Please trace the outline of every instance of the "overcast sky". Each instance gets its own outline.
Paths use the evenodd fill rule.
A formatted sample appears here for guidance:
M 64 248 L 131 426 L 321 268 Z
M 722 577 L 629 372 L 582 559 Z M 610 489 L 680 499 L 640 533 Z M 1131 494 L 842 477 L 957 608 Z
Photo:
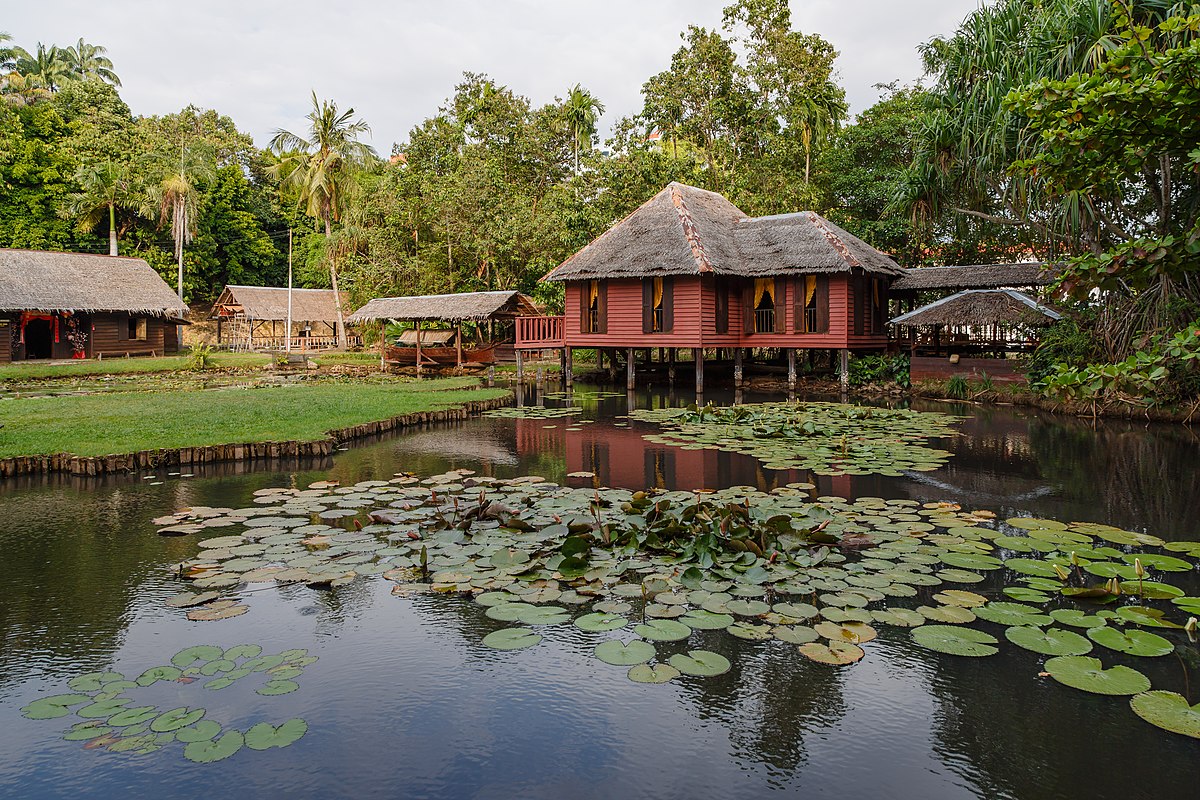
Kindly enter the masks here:
M 649 76 L 666 68 L 687 24 L 718 27 L 726 0 L 443 0 L 432 2 L 367 2 L 363 0 L 204 0 L 195 4 L 157 0 L 42 0 L 11 4 L 0 17 L 0 27 L 31 52 L 38 41 L 66 46 L 80 38 L 106 46 L 123 83 L 122 96 L 136 114 L 166 114 L 192 103 L 227 114 L 262 147 L 281 126 L 302 133 L 311 90 L 355 109 L 373 128 L 373 144 L 383 154 L 446 100 L 463 71 L 483 72 L 541 105 L 579 81 L 608 106 L 602 126 L 640 109 L 640 86 Z M 839 49 L 838 72 L 854 113 L 878 99 L 874 84 L 896 80 L 911 82 L 922 75 L 915 47 L 933 36 L 950 33 L 979 0 L 791 0 L 794 28 L 826 37 Z

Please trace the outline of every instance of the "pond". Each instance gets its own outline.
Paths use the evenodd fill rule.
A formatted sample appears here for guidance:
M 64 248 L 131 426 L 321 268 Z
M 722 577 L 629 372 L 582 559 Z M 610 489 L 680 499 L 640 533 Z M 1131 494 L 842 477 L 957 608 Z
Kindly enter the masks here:
M 569 624 L 542 628 L 540 645 L 511 652 L 484 647 L 480 640 L 497 627 L 484 606 L 458 595 L 395 594 L 382 575 L 330 589 L 253 583 L 243 596 L 249 612 L 231 619 L 197 623 L 164 603 L 182 588 L 172 567 L 198 554 L 197 536 L 161 537 L 153 520 L 189 506 L 252 507 L 263 488 L 386 480 L 403 471 L 425 477 L 460 468 L 501 479 L 534 474 L 563 485 L 696 490 L 744 486 L 764 491 L 810 481 L 813 496 L 958 502 L 964 509 L 1111 525 L 1172 540 L 1200 539 L 1200 439 L 1187 428 L 1107 421 L 1096 426 L 1021 409 L 935 403 L 918 408 L 961 416 L 960 434 L 931 442 L 952 454 L 943 467 L 894 475 L 827 475 L 767 468 L 758 458 L 724 450 L 685 449 L 645 440 L 658 426 L 626 419 L 628 409 L 683 405 L 695 398 L 649 390 L 630 396 L 577 386 L 574 415 L 484 419 L 392 436 L 344 450 L 326 463 L 228 465 L 92 480 L 51 477 L 0 483 L 0 586 L 0 796 L 31 798 L 126 795 L 163 797 L 260 796 L 523 798 L 832 796 L 954 798 L 1195 797 L 1200 741 L 1165 732 L 1133 716 L 1126 699 L 1079 692 L 1038 675 L 1044 657 L 1006 644 L 990 658 L 956 658 L 916 646 L 908 629 L 881 625 L 863 660 L 838 668 L 812 662 L 782 641 L 746 641 L 698 629 L 693 643 L 727 657 L 732 668 L 720 676 L 642 685 L 592 656 L 598 637 Z M 137 701 L 157 708 L 204 707 L 209 718 L 239 729 L 302 717 L 308 731 L 291 746 L 261 751 L 248 748 L 214 764 L 186 760 L 178 744 L 143 755 L 87 747 L 62 735 L 79 717 L 27 720 L 20 709 L 85 673 L 113 670 L 134 678 L 187 647 L 260 645 L 267 654 L 300 649 L 317 658 L 294 672 L 295 692 L 264 696 L 252 683 L 211 691 L 200 682 L 160 681 L 138 690 Z M 1104 662 L 1135 664 L 1157 688 L 1196 695 L 1196 664 L 1174 654 L 1154 659 L 1113 659 Z M 555 408 L 568 400 L 555 392 L 521 398 L 530 406 Z M 1200 593 L 1195 569 L 1171 578 L 1192 596 Z

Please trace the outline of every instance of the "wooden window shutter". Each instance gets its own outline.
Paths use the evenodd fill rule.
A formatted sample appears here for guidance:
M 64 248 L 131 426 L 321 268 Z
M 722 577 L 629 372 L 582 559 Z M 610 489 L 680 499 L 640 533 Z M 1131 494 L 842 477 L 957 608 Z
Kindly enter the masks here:
M 643 304 L 642 325 L 643 333 L 648 333 L 652 332 L 653 315 L 653 278 L 649 279 L 643 279 L 642 283 L 643 293 Z
M 599 284 L 598 311 L 598 320 L 599 324 L 596 333 L 607 333 L 607 281 L 601 280 Z
M 669 277 L 663 278 L 662 319 L 662 332 L 670 332 L 673 330 L 673 279 Z
M 788 286 L 790 282 L 781 278 L 776 278 L 774 282 L 774 292 L 775 290 L 774 303 L 775 310 L 773 320 L 775 333 L 786 333 L 787 305 Z
M 117 337 L 118 341 L 124 341 L 128 340 L 129 326 L 129 320 L 127 316 L 126 318 L 116 318 L 115 322 L 117 329 Z
M 728 280 L 718 278 L 714 284 L 715 296 L 715 331 L 719 334 L 724 334 L 728 332 L 729 324 L 729 300 L 730 286 Z
M 811 331 L 805 331 L 804 320 L 806 289 L 805 288 L 805 276 L 802 275 L 791 280 L 793 303 L 793 330 L 797 333 L 806 333 Z
M 580 309 L 579 326 L 579 333 L 591 333 L 589 325 L 589 303 L 590 281 L 584 281 L 577 284 L 579 288 L 578 292 Z M 575 286 L 569 284 L 568 291 L 574 291 Z
M 753 334 L 755 326 L 755 317 L 753 305 L 754 295 L 754 285 L 752 280 L 748 280 L 743 284 L 742 299 L 742 306 L 744 329 L 745 334 Z
M 863 277 L 857 274 L 852 276 L 850 283 L 852 296 L 848 305 L 853 317 L 852 324 L 853 335 L 862 335 L 864 328 L 864 301 L 866 294 Z
M 825 275 L 817 275 L 815 295 L 817 318 L 816 333 L 828 333 L 830 329 L 830 304 L 829 277 Z

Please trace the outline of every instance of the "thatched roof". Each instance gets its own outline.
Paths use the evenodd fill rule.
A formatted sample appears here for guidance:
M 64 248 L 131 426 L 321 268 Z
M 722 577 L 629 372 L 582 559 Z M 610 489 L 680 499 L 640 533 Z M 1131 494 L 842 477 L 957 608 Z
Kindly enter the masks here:
M 155 270 L 142 259 L 101 255 L 23 250 L 0 249 L 0 312 L 31 311 L 45 312 L 64 311 L 83 313 L 128 313 L 137 315 L 177 318 L 187 315 L 188 309 Z
M 848 272 L 857 267 L 870 273 L 898 276 L 904 272 L 891 258 L 811 211 L 751 219 L 720 194 L 673 182 L 640 207 L 549 273 L 544 279 L 554 281 L 710 274 L 755 277 L 812 273 Z
M 213 316 L 227 316 L 240 313 L 252 320 L 267 321 L 286 321 L 288 317 L 288 289 L 284 287 L 274 287 L 227 285 L 213 307 Z M 305 289 L 293 288 L 291 319 L 296 322 L 337 322 L 337 308 L 332 289 Z
M 922 267 L 906 270 L 904 276 L 890 287 L 892 292 L 933 290 L 954 291 L 965 289 L 983 289 L 1031 287 L 1049 285 L 1056 277 L 1053 266 L 1039 262 L 1021 262 L 1005 264 Z
M 1061 315 L 1025 294 L 1012 289 L 985 289 L 981 290 L 965 290 L 921 307 L 892 319 L 891 324 L 916 326 L 939 325 L 964 327 L 969 326 L 1011 325 L 1041 326 L 1048 325 L 1060 319 Z
M 473 321 L 524 316 L 535 316 L 540 313 L 532 299 L 516 290 L 454 294 L 394 297 L 373 299 L 353 314 L 348 321 L 356 323 L 372 320 L 437 321 L 450 322 Z

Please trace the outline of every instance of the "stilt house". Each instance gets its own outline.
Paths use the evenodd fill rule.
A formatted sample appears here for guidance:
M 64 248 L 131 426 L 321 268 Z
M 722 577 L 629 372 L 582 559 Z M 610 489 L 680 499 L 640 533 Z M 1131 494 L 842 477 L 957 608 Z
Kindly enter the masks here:
M 844 364 L 849 351 L 881 351 L 887 349 L 888 286 L 905 272 L 891 258 L 812 211 L 750 218 L 720 194 L 673 182 L 646 203 L 545 276 L 544 280 L 565 282 L 565 314 L 556 325 L 533 318 L 518 321 L 517 350 L 563 347 L 569 365 L 571 348 L 598 348 L 613 358 L 621 351 L 630 365 L 636 348 L 666 348 L 673 362 L 679 348 L 692 351 L 700 389 L 705 349 L 731 349 L 739 366 L 744 349 L 776 348 L 786 352 L 792 376 L 796 350 L 839 350 Z
M 185 324 L 188 309 L 160 276 L 142 259 L 101 255 L 0 249 L 0 363 L 41 359 L 79 359 L 110 356 L 155 355 L 178 352 L 180 344 L 179 326 Z

